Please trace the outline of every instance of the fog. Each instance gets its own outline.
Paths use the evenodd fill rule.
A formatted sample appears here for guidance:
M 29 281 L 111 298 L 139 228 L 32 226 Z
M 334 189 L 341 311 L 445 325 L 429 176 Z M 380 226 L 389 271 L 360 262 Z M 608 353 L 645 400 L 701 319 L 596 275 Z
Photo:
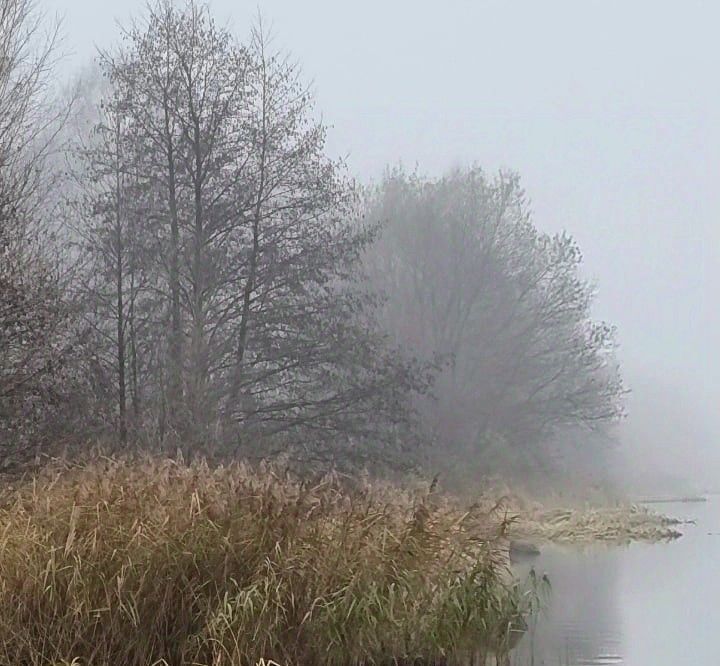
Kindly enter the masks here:
M 1 663 L 240 664 L 530 664 L 605 665 L 720 663 L 714 620 L 720 583 L 714 572 L 720 552 L 720 359 L 716 351 L 720 316 L 713 300 L 719 275 L 720 90 L 717 84 L 719 10 L 704 3 L 471 1 L 363 3 L 205 0 L 0 0 L 0 515 Z
M 569 230 L 583 249 L 586 273 L 599 284 L 595 315 L 617 325 L 624 375 L 632 391 L 628 422 L 620 429 L 624 455 L 642 468 L 651 463 L 659 479 L 677 475 L 679 463 L 697 485 L 708 486 L 720 469 L 719 436 L 720 359 L 715 352 L 720 316 L 714 302 L 720 267 L 720 196 L 716 181 L 720 165 L 720 93 L 717 86 L 715 29 L 720 10 L 704 2 L 479 2 L 370 2 L 358 3 L 264 1 L 257 6 L 214 0 L 214 13 L 244 35 L 259 9 L 281 48 L 289 50 L 314 82 L 318 108 L 330 125 L 329 150 L 346 157 L 352 173 L 365 180 L 379 177 L 388 164 L 418 165 L 422 173 L 437 174 L 456 164 L 478 163 L 490 171 L 503 166 L 517 170 L 531 199 L 536 224 L 544 230 Z M 68 77 L 94 57 L 95 45 L 113 43 L 119 34 L 116 22 L 138 14 L 144 3 L 134 0 L 121 7 L 89 0 L 46 0 L 44 7 L 63 16 L 66 58 L 62 66 Z

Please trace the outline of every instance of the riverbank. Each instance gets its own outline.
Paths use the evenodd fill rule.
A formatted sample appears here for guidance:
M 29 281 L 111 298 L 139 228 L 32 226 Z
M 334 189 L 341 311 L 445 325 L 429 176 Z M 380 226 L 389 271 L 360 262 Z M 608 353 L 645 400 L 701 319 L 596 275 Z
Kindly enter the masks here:
M 541 502 L 510 491 L 507 486 L 492 487 L 484 493 L 479 502 L 486 510 L 490 508 L 502 515 L 507 525 L 506 531 L 508 539 L 538 546 L 544 543 L 574 543 L 585 544 L 599 541 L 609 543 L 626 543 L 634 541 L 657 542 L 673 540 L 683 536 L 679 528 L 683 521 L 654 510 L 644 505 L 627 501 L 596 500 L 592 503 L 551 498 Z
M 410 486 L 330 474 L 308 482 L 274 466 L 251 467 L 239 463 L 218 467 L 163 459 L 121 460 L 104 458 L 80 465 L 54 463 L 0 494 L 0 619 L 0 663 L 22 663 L 30 666 L 77 663 L 143 665 L 157 663 L 226 666 L 253 666 L 267 658 L 287 666 L 315 663 L 342 666 L 365 663 L 448 664 L 472 651 L 505 653 L 523 632 L 523 618 L 537 609 L 543 582 L 533 578 L 521 586 L 510 573 L 511 544 L 521 539 L 539 545 L 549 542 L 659 540 L 677 537 L 674 521 L 642 507 L 550 508 L 517 496 L 489 492 L 473 503 L 464 503 L 422 480 Z
M 720 496 L 709 496 L 706 502 L 676 504 L 662 508 L 694 522 L 680 527 L 684 537 L 671 543 L 639 544 L 628 547 L 598 543 L 583 545 L 549 543 L 541 548 L 542 553 L 531 560 L 518 560 L 515 569 L 521 576 L 532 567 L 547 574 L 552 586 L 546 613 L 541 613 L 532 625 L 534 629 L 532 640 L 528 637 L 513 655 L 513 664 L 520 666 L 535 664 L 640 665 L 717 664 L 719 653 L 714 623 L 702 620 L 716 616 L 720 582 L 717 576 L 717 563 L 720 557 Z
M 691 503 L 703 503 L 707 502 L 707 497 L 703 496 L 684 496 L 674 497 L 658 497 L 644 498 L 637 500 L 639 504 L 671 504 L 684 503 L 682 504 Z
M 597 541 L 620 543 L 635 541 L 655 542 L 672 540 L 683 536 L 678 527 L 682 521 L 653 511 L 643 506 L 630 504 L 624 506 L 575 509 L 541 509 L 529 512 L 519 513 L 510 528 L 509 533 L 520 538 L 544 542 L 571 543 L 586 543 Z

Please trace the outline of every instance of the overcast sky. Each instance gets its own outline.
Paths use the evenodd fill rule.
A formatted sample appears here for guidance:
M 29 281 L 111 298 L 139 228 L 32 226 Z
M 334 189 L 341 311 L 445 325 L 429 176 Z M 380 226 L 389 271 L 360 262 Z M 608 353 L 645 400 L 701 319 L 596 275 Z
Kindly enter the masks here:
M 346 156 L 352 172 L 364 180 L 379 176 L 385 166 L 399 161 L 434 175 L 455 164 L 476 162 L 490 170 L 508 166 L 520 172 L 534 208 L 536 225 L 546 230 L 569 230 L 583 247 L 587 274 L 598 282 L 597 315 L 617 324 L 626 374 L 636 391 L 629 405 L 635 416 L 626 429 L 629 451 L 654 450 L 667 468 L 690 465 L 705 482 L 720 471 L 720 318 L 717 286 L 720 282 L 720 65 L 720 3 L 694 0 L 667 2 L 660 0 L 467 1 L 377 0 L 261 0 L 256 4 L 231 0 L 211 2 L 216 16 L 244 37 L 258 9 L 272 28 L 276 46 L 291 51 L 314 86 L 319 109 L 331 127 L 329 150 Z M 72 52 L 62 66 L 67 76 L 92 60 L 96 45 L 108 46 L 118 38 L 117 24 L 143 11 L 144 0 L 40 0 L 41 6 L 62 16 L 66 50 Z

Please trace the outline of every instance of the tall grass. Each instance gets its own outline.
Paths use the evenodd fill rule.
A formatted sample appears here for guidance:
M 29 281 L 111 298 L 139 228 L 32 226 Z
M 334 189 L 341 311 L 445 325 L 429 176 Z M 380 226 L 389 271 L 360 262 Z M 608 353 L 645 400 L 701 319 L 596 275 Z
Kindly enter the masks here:
M 529 598 L 507 577 L 506 562 L 497 542 L 504 524 L 475 508 L 464 510 L 432 492 L 413 492 L 363 480 L 351 484 L 332 474 L 312 483 L 302 482 L 271 467 L 252 469 L 241 464 L 215 468 L 199 463 L 187 465 L 168 460 L 101 460 L 85 466 L 50 469 L 6 494 L 0 507 L 0 664 L 14 664 L 254 666 L 272 661 L 282 665 L 450 664 L 475 650 L 505 651 L 519 616 L 526 612 Z

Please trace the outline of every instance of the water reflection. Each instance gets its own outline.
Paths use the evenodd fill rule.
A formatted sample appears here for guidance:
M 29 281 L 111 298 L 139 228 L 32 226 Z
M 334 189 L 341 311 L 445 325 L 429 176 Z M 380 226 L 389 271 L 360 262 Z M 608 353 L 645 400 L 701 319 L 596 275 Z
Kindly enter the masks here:
M 547 572 L 553 585 L 549 608 L 535 620 L 511 657 L 513 666 L 607 666 L 618 664 L 629 666 L 677 666 L 681 664 L 712 666 L 720 663 L 720 644 L 717 639 L 717 626 L 720 620 L 720 535 L 720 498 L 713 497 L 705 504 L 682 504 L 662 507 L 669 513 L 696 520 L 697 524 L 684 527 L 685 536 L 675 543 L 650 545 L 642 544 L 611 548 L 598 546 L 583 550 L 575 549 L 547 548 L 533 564 L 539 573 Z M 518 567 L 520 574 L 529 570 L 529 563 Z
M 621 626 L 617 605 L 618 560 L 600 548 L 583 552 L 575 550 L 547 549 L 534 565 L 549 575 L 552 587 L 551 603 L 539 618 L 534 619 L 526 636 L 515 651 L 513 663 L 517 666 L 550 664 L 567 665 L 621 663 L 618 656 L 622 642 Z

